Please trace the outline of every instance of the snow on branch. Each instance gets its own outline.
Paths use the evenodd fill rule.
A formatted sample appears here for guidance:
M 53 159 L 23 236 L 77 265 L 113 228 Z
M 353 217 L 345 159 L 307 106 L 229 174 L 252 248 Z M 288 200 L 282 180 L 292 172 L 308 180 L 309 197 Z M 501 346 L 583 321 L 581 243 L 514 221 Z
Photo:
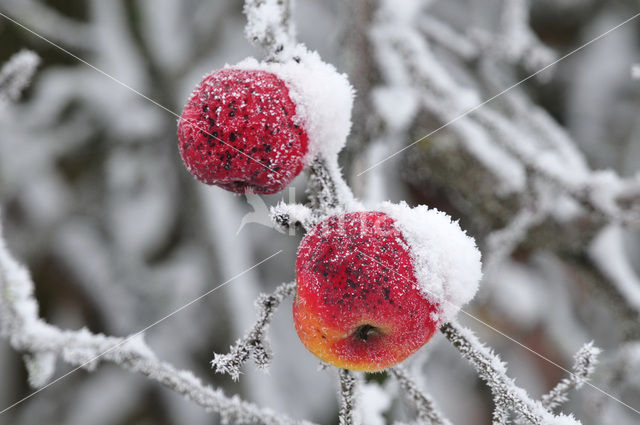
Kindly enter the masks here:
M 488 252 L 485 256 L 484 267 L 485 273 L 489 273 L 515 250 L 518 246 L 526 237 L 530 229 L 541 222 L 547 216 L 547 211 L 543 208 L 531 205 L 521 209 L 509 222 L 506 226 L 489 234 L 486 239 L 487 250 Z
M 359 425 L 361 422 L 358 412 L 358 390 L 359 380 L 352 371 L 344 369 L 339 369 L 340 393 L 339 425 Z
M 38 305 L 34 297 L 34 285 L 28 271 L 12 256 L 0 233 L 0 336 L 7 339 L 15 350 L 24 353 L 30 384 L 43 388 L 55 373 L 55 360 L 60 358 L 71 365 L 93 370 L 100 361 L 110 361 L 127 370 L 144 375 L 182 395 L 206 409 L 219 413 L 224 423 L 239 423 L 272 425 L 304 423 L 259 407 L 235 397 L 229 398 L 221 390 L 205 385 L 189 371 L 182 371 L 165 362 L 158 360 L 143 340 L 142 332 L 125 338 L 120 338 L 91 333 L 85 329 L 74 331 L 62 330 L 43 321 L 38 314 Z
M 389 373 L 397 380 L 401 387 L 405 392 L 407 397 L 413 402 L 418 411 L 418 419 L 426 424 L 437 425 L 451 425 L 451 422 L 445 418 L 436 406 L 435 403 L 429 395 L 420 390 L 417 384 L 411 378 L 407 371 L 401 366 L 396 366 L 389 369 Z
M 527 179 L 534 177 L 552 190 L 559 190 L 582 205 L 585 213 L 595 215 L 607 221 L 629 225 L 640 225 L 640 196 L 628 196 L 634 192 L 628 188 L 638 186 L 638 179 L 624 180 L 611 171 L 594 171 L 589 169 L 582 155 L 565 131 L 538 107 L 529 101 L 525 101 L 515 86 L 506 91 L 511 83 L 505 78 L 489 77 L 489 87 L 470 87 L 455 80 L 443 62 L 436 58 L 423 34 L 423 25 L 393 11 L 393 2 L 383 1 L 375 20 L 372 37 L 378 56 L 379 65 L 390 85 L 411 85 L 424 108 L 451 131 L 459 136 L 463 147 L 490 173 L 497 177 L 506 192 L 526 193 Z M 441 24 L 435 28 L 446 28 L 449 50 L 467 60 L 477 51 L 493 74 L 505 74 L 495 61 L 501 56 L 493 59 L 474 41 Z M 514 29 L 508 25 L 502 29 L 507 32 L 520 31 L 528 18 L 523 0 L 509 0 L 510 14 L 519 16 Z M 484 90 L 501 93 L 500 101 L 509 103 L 508 113 L 515 113 L 515 118 L 483 103 L 481 94 Z M 525 52 L 522 48 L 514 45 L 514 51 Z M 443 39 L 432 34 L 434 40 Z
M 342 212 L 360 209 L 362 205 L 355 198 L 350 188 L 344 180 L 338 164 L 337 157 L 326 158 L 321 155 L 310 164 L 310 173 L 307 184 L 307 193 L 309 197 L 309 206 L 319 219 Z
M 637 275 L 631 262 L 628 254 L 624 248 L 624 238 L 623 229 L 617 225 L 610 225 L 603 228 L 594 239 L 589 248 L 588 253 L 591 260 L 595 265 L 608 279 L 618 292 L 623 295 L 628 305 L 633 308 L 636 313 L 640 315 L 640 279 Z
M 530 4 L 530 0 L 503 0 L 503 6 L 499 32 L 498 36 L 494 38 L 493 45 L 500 48 L 495 49 L 503 54 L 506 59 L 515 62 L 522 62 L 527 71 L 534 72 L 550 63 L 556 58 L 556 54 L 539 40 L 529 25 Z
M 40 60 L 37 54 L 28 50 L 22 50 L 11 57 L 8 62 L 4 65 L 0 71 L 0 103 L 16 101 L 25 87 L 29 84 L 35 72 Z
M 269 211 L 271 220 L 279 229 L 290 232 L 290 234 L 295 234 L 295 230 L 298 228 L 302 228 L 308 231 L 316 223 L 317 219 L 313 217 L 313 211 L 308 207 L 301 204 L 289 204 L 281 202 L 275 206 L 271 207 Z
M 555 415 L 546 408 L 541 402 L 531 399 L 525 390 L 517 386 L 512 378 L 508 377 L 506 373 L 506 366 L 493 351 L 481 343 L 471 331 L 455 323 L 447 323 L 441 327 L 441 331 L 445 336 L 460 352 L 463 357 L 469 361 L 476 370 L 480 378 L 484 380 L 490 388 L 494 396 L 494 400 L 499 407 L 499 414 L 493 417 L 504 423 L 508 411 L 512 411 L 530 423 L 536 425 L 549 425 L 553 424 L 564 425 L 576 425 L 581 423 L 571 416 Z
M 291 21 L 291 9 L 293 0 L 245 0 L 244 12 L 247 17 L 247 24 L 245 28 L 245 34 L 248 40 L 260 47 L 264 50 L 268 60 L 273 61 L 281 59 L 289 59 L 296 44 L 294 27 Z
M 601 351 L 599 348 L 593 346 L 593 341 L 584 345 L 574 356 L 575 361 L 573 366 L 573 370 L 569 377 L 563 379 L 548 393 L 544 395 L 541 400 L 544 407 L 549 410 L 553 410 L 568 401 L 568 393 L 572 390 L 581 388 L 590 378 L 594 371 L 598 356 Z
M 7 0 L 3 0 L 0 4 L 0 10 L 30 28 L 37 28 L 39 33 L 48 39 L 56 41 L 68 48 L 81 49 L 88 51 L 93 51 L 97 50 L 95 45 L 96 39 L 94 30 L 89 23 L 82 22 L 79 20 L 71 18 L 61 13 L 55 8 L 41 1 Z
M 238 340 L 231 348 L 229 353 L 225 354 L 214 354 L 214 358 L 211 362 L 212 368 L 219 373 L 229 374 L 233 380 L 237 381 L 240 375 L 242 366 L 248 359 L 252 355 L 257 366 L 262 369 L 267 369 L 272 361 L 273 353 L 266 335 L 268 327 L 275 312 L 282 301 L 292 296 L 296 290 L 296 286 L 295 282 L 281 284 L 271 295 L 261 294 L 255 303 L 259 311 L 258 319 L 252 328 L 243 338 Z

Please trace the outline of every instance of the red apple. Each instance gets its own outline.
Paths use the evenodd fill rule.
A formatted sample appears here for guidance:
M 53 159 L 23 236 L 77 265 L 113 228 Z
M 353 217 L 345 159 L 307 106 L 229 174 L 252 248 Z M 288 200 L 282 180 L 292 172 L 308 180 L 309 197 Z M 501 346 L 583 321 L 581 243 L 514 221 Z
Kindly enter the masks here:
M 480 255 L 472 238 L 468 237 L 446 214 L 425 207 L 409 208 L 406 204 L 394 205 L 386 203 L 380 208 L 385 211 L 354 212 L 328 218 L 317 225 L 303 239 L 298 250 L 296 266 L 297 294 L 293 308 L 294 323 L 298 334 L 304 346 L 323 361 L 341 368 L 371 372 L 383 370 L 401 362 L 429 341 L 443 321 L 450 319 L 462 305 L 474 296 L 480 277 Z
M 233 192 L 242 193 L 248 190 L 261 194 L 272 194 L 280 191 L 290 183 L 303 169 L 308 148 L 308 134 L 299 124 L 296 115 L 296 106 L 284 81 L 275 74 L 261 70 L 223 69 L 206 76 L 190 97 L 178 123 L 178 144 L 181 156 L 189 172 L 202 182 L 219 186 Z

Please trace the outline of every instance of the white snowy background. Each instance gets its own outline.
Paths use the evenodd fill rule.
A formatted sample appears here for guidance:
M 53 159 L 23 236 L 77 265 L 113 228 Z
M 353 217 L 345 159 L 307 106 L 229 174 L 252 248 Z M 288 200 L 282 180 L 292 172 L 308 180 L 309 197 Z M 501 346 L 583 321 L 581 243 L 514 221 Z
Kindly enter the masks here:
M 444 128 L 439 127 L 640 12 L 640 1 L 582 0 L 367 0 L 357 1 L 297 0 L 293 18 L 299 40 L 348 75 L 357 92 L 351 135 L 340 160 L 346 178 L 357 196 L 370 206 L 386 200 L 428 205 L 450 213 L 476 239 L 483 253 L 485 277 L 476 298 L 465 310 L 568 370 L 575 352 L 589 340 L 603 350 L 592 383 L 636 409 L 640 408 L 640 233 L 640 18 L 630 22 Z M 146 342 L 160 358 L 242 398 L 296 418 L 324 424 L 337 423 L 338 402 L 335 372 L 318 369 L 318 362 L 299 342 L 292 323 L 290 299 L 277 311 L 270 330 L 275 359 L 268 375 L 248 363 L 238 383 L 209 369 L 213 352 L 222 353 L 255 322 L 255 297 L 295 278 L 295 251 L 300 238 L 249 222 L 237 233 L 244 215 L 253 210 L 245 198 L 197 183 L 181 164 L 176 144 L 176 117 L 0 16 L 0 65 L 24 48 L 36 52 L 42 60 L 31 84 L 17 102 L 0 98 L 0 201 L 4 234 L 10 251 L 31 270 L 44 319 L 64 329 L 81 329 L 117 336 L 131 335 L 277 251 L 283 252 L 145 333 Z M 178 114 L 202 74 L 259 53 L 242 34 L 246 20 L 238 0 L 0 0 L 1 11 Z M 78 371 L 1 415 L 0 424 L 128 425 L 133 424 L 216 424 L 220 418 L 146 378 L 104 362 L 94 372 Z M 477 374 L 441 334 L 408 361 L 410 374 L 432 395 L 452 424 L 491 424 L 492 396 Z M 567 374 L 484 325 L 462 316 L 461 320 L 506 361 L 510 375 L 537 400 Z M 572 413 L 584 424 L 638 424 L 640 415 L 590 387 L 582 387 L 561 410 Z M 394 396 L 397 383 L 376 377 L 363 388 L 362 416 L 366 425 L 411 420 L 411 406 Z M 22 357 L 0 339 L 0 410 L 31 393 Z M 304 201 L 304 175 L 294 183 L 296 200 Z M 291 197 L 289 192 L 262 198 L 269 206 Z M 425 139 L 383 163 L 378 162 L 426 135 Z M 59 361 L 56 377 L 72 369 Z

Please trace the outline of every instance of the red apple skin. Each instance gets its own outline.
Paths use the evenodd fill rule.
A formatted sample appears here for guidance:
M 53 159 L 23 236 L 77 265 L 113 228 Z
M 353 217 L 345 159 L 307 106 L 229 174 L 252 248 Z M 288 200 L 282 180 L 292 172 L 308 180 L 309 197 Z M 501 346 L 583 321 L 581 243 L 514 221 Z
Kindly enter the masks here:
M 419 290 L 408 246 L 403 236 L 394 226 L 394 220 L 383 212 L 368 212 L 349 213 L 328 218 L 320 223 L 304 237 L 298 250 L 296 265 L 297 294 L 293 307 L 294 322 L 298 335 L 307 349 L 325 362 L 341 368 L 370 372 L 384 370 L 402 361 L 425 344 L 436 332 L 439 306 L 429 301 Z
M 296 106 L 290 96 L 286 83 L 273 73 L 257 70 L 223 69 L 206 76 L 192 94 L 183 111 L 178 124 L 178 147 L 187 170 L 203 183 L 219 186 L 226 190 L 238 193 L 249 191 L 260 194 L 274 194 L 285 188 L 303 169 L 305 156 L 308 150 L 308 136 L 306 131 L 296 123 Z

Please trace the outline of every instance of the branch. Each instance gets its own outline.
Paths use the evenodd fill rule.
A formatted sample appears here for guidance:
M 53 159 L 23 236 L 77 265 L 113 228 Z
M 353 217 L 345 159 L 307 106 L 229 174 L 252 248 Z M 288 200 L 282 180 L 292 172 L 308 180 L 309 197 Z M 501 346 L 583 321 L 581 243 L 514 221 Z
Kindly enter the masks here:
M 523 169 L 529 169 L 535 177 L 576 200 L 585 207 L 587 212 L 609 221 L 630 225 L 640 225 L 640 196 L 634 199 L 622 198 L 630 184 L 612 172 L 595 172 L 589 169 L 581 155 L 577 153 L 574 142 L 568 149 L 568 137 L 557 125 L 552 125 L 536 107 L 530 104 L 526 114 L 519 113 L 518 119 L 526 119 L 530 115 L 528 126 L 535 128 L 538 134 L 534 137 L 517 127 L 507 118 L 494 109 L 477 106 L 482 104 L 479 90 L 464 87 L 454 79 L 444 65 L 434 57 L 429 47 L 413 27 L 394 21 L 394 17 L 379 14 L 378 21 L 380 28 L 393 30 L 378 30 L 372 34 L 380 49 L 388 53 L 384 60 L 395 62 L 402 71 L 393 73 L 413 82 L 416 90 L 422 93 L 424 107 L 443 123 L 451 123 L 449 129 L 460 133 L 466 149 L 486 168 L 504 181 L 506 185 L 522 189 L 505 177 L 506 163 L 521 170 L 511 170 L 522 174 Z M 522 10 L 522 0 L 509 0 L 515 10 Z M 492 134 L 492 140 L 478 140 L 486 137 L 485 132 Z M 507 98 L 518 95 L 512 92 L 502 94 Z M 633 179 L 631 187 L 637 186 L 637 179 Z M 539 150 L 545 148 L 545 155 L 539 155 Z M 537 139 L 543 135 L 548 137 Z
M 77 331 L 64 331 L 43 321 L 38 315 L 38 305 L 33 297 L 34 284 L 27 270 L 10 254 L 0 234 L 0 336 L 7 339 L 15 350 L 25 353 L 30 383 L 43 389 L 53 375 L 56 358 L 60 358 L 69 364 L 92 371 L 100 361 L 109 361 L 127 370 L 145 375 L 191 400 L 202 407 L 219 413 L 224 421 L 251 424 L 274 425 L 304 423 L 241 400 L 237 397 L 228 398 L 221 390 L 205 385 L 190 372 L 177 369 L 168 363 L 158 360 L 143 340 L 142 331 L 125 338 L 118 338 L 92 333 L 85 329 Z M 68 376 L 64 375 L 53 383 Z
M 357 391 L 358 381 L 353 372 L 345 369 L 339 369 L 340 385 L 340 400 L 339 425 L 356 425 L 360 424 L 360 420 L 357 409 L 358 409 Z
M 407 397 L 414 403 L 418 411 L 418 419 L 432 425 L 451 425 L 451 422 L 443 416 L 429 395 L 421 391 L 417 384 L 412 380 L 407 372 L 403 367 L 398 365 L 387 371 L 397 380 L 401 387 L 406 393 Z
M 344 180 L 339 167 L 337 157 L 330 158 L 318 157 L 309 165 L 310 171 L 306 191 L 309 198 L 309 206 L 313 212 L 315 220 L 319 221 L 329 216 L 362 208 L 360 202 L 356 200 L 351 190 Z
M 262 48 L 268 61 L 285 61 L 291 58 L 294 49 L 296 45 L 295 32 L 294 28 L 291 22 L 291 9 L 293 0 L 245 0 L 244 11 L 247 17 L 247 23 L 245 27 L 245 36 L 254 44 Z
M 530 205 L 522 208 L 509 222 L 506 226 L 489 234 L 486 239 L 487 252 L 484 264 L 485 274 L 489 274 L 491 271 L 514 251 L 526 237 L 530 229 L 545 219 L 548 213 L 547 208 Z
M 240 368 L 248 359 L 251 354 L 257 366 L 262 369 L 267 369 L 271 362 L 273 355 L 266 333 L 273 315 L 282 301 L 295 293 L 296 287 L 296 282 L 283 283 L 271 295 L 261 294 L 256 301 L 256 306 L 259 310 L 258 319 L 252 328 L 243 338 L 238 340 L 231 348 L 229 354 L 214 354 L 214 359 L 210 362 L 215 372 L 229 374 L 235 382 L 238 380 L 241 372 Z
M 43 4 L 47 2 L 28 0 L 3 0 L 0 4 L 0 10 L 27 27 L 32 28 L 36 28 L 39 33 L 48 39 L 55 41 L 68 48 L 73 49 L 81 49 L 87 51 L 96 51 L 96 34 L 90 23 L 84 23 L 76 19 L 71 18 L 60 13 L 53 7 Z
M 299 228 L 301 228 L 308 231 L 316 224 L 317 220 L 313 215 L 313 211 L 308 207 L 304 205 L 295 203 L 291 204 L 280 202 L 275 206 L 269 208 L 270 216 L 271 220 L 277 227 L 283 231 L 288 231 L 290 235 L 295 235 L 295 231 Z
M 568 394 L 571 390 L 581 388 L 584 384 L 588 382 L 595 369 L 597 362 L 597 358 L 601 350 L 593 345 L 593 341 L 584 345 L 574 356 L 575 361 L 573 367 L 573 371 L 568 378 L 563 379 L 548 393 L 542 396 L 541 402 L 544 407 L 549 410 L 553 410 L 568 401 Z
M 506 406 L 506 405 L 499 395 L 494 395 L 494 410 L 492 414 L 492 425 L 508 425 L 510 417 L 509 411 Z
M 8 62 L 4 65 L 0 71 L 0 102 L 7 102 L 16 101 L 24 89 L 30 82 L 40 61 L 39 56 L 34 52 L 27 50 L 22 50 L 11 57 Z
M 577 420 L 561 415 L 555 416 L 543 406 L 540 402 L 532 400 L 524 390 L 516 385 L 512 378 L 507 376 L 505 365 L 490 349 L 483 345 L 471 331 L 454 323 L 447 323 L 441 327 L 441 331 L 445 336 L 460 352 L 463 357 L 469 361 L 476 370 L 481 379 L 485 381 L 494 395 L 494 399 L 501 410 L 500 417 L 504 417 L 504 411 L 511 410 L 534 425 L 563 424 L 581 424 Z

